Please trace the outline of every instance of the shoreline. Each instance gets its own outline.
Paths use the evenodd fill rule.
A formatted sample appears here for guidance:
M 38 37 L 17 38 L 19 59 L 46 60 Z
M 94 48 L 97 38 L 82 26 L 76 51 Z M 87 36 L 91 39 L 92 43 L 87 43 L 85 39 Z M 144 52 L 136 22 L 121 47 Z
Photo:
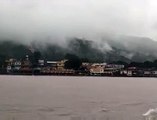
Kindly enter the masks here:
M 48 74 L 50 75 L 44 74 L 37 74 L 39 75 L 31 74 L 0 74 L 0 76 L 36 76 L 40 77 L 41 75 L 41 77 L 46 76 L 50 76 L 54 77 L 52 76 L 58 77 L 56 76 L 61 77 L 102 77 L 107 78 L 105 77 L 113 78 L 117 78 L 115 77 L 120 78 L 157 78 L 157 76 L 117 76 L 103 75 L 54 75 L 50 74 L 52 75 Z

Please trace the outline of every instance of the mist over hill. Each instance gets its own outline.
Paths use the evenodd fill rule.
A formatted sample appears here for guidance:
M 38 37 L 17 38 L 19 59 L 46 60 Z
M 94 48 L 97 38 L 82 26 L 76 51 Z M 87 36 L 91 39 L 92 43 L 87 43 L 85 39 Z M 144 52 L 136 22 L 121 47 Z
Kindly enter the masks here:
M 157 59 L 157 42 L 152 40 L 148 38 L 139 37 L 125 36 L 116 36 L 112 37 L 105 37 L 100 41 L 96 42 L 96 40 L 88 40 L 76 38 L 71 39 L 66 41 L 66 45 L 59 44 L 48 42 L 44 42 L 34 41 L 29 44 L 20 43 L 20 42 L 1 40 L 0 45 L 0 59 L 15 58 L 20 59 L 24 58 L 26 54 L 30 55 L 35 51 L 40 51 L 43 59 L 50 60 L 59 60 L 64 59 L 65 55 L 68 53 L 74 54 L 78 56 L 83 59 L 87 59 L 92 62 L 104 62 L 123 61 L 127 62 L 136 61 L 136 62 L 151 61 Z

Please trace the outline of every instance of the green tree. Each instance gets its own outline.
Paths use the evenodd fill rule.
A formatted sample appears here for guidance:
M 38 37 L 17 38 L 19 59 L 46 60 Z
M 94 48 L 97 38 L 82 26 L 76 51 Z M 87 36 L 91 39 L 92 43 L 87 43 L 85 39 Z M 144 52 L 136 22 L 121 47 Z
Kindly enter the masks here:
M 80 58 L 77 56 L 73 54 L 67 54 L 65 55 L 65 59 L 67 59 L 67 61 L 65 63 L 65 68 L 67 69 L 71 69 L 78 70 L 80 67 L 82 63 Z
M 2 68 L 5 64 L 6 56 L 4 55 L 0 55 L 0 68 Z
M 145 61 L 143 64 L 144 68 L 152 68 L 153 67 L 153 63 L 150 61 Z
M 153 65 L 156 69 L 157 67 L 157 60 L 154 60 L 153 63 Z
M 40 51 L 36 51 L 30 56 L 30 60 L 33 66 L 33 67 L 37 67 L 38 65 L 38 61 L 41 57 L 41 55 Z

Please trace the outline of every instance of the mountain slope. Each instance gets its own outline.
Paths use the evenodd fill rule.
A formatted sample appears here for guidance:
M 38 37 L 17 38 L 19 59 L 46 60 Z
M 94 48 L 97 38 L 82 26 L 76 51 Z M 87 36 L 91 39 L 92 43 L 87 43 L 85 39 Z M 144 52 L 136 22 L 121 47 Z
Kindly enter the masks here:
M 142 62 L 148 60 L 152 61 L 156 59 L 157 59 L 157 42 L 147 38 L 125 36 L 121 36 L 119 37 L 105 37 L 102 41 L 96 42 L 91 40 L 87 40 L 75 38 L 67 41 L 66 45 L 60 45 L 52 43 L 43 43 L 35 41 L 30 44 L 31 45 L 26 45 L 18 42 L 8 41 L 1 41 L 0 44 L 0 59 L 9 58 L 15 58 L 19 59 L 23 58 L 26 54 L 31 55 L 32 55 L 32 51 L 29 49 L 32 48 L 36 51 L 40 51 L 43 58 L 49 60 L 57 60 L 64 59 L 64 56 L 68 53 L 74 54 L 80 57 L 81 58 L 88 59 L 93 62 L 103 62 L 122 61 L 129 62 L 133 61 Z

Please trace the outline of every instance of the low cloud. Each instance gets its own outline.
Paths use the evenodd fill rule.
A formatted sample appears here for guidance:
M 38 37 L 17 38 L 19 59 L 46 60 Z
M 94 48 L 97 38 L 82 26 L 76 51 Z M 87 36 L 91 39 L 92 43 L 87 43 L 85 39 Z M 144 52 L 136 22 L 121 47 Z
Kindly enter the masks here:
M 26 43 L 35 40 L 43 41 L 45 40 L 55 42 L 61 42 L 70 37 L 81 37 L 94 40 L 99 40 L 106 34 L 130 35 L 139 36 L 144 36 L 152 38 L 155 40 L 157 39 L 155 25 L 157 19 L 156 10 L 157 2 L 154 0 L 109 0 L 111 1 L 105 0 L 101 1 L 101 0 L 44 0 L 13 0 L 15 1 L 9 0 L 0 0 L 0 37 L 4 39 L 15 39 Z

